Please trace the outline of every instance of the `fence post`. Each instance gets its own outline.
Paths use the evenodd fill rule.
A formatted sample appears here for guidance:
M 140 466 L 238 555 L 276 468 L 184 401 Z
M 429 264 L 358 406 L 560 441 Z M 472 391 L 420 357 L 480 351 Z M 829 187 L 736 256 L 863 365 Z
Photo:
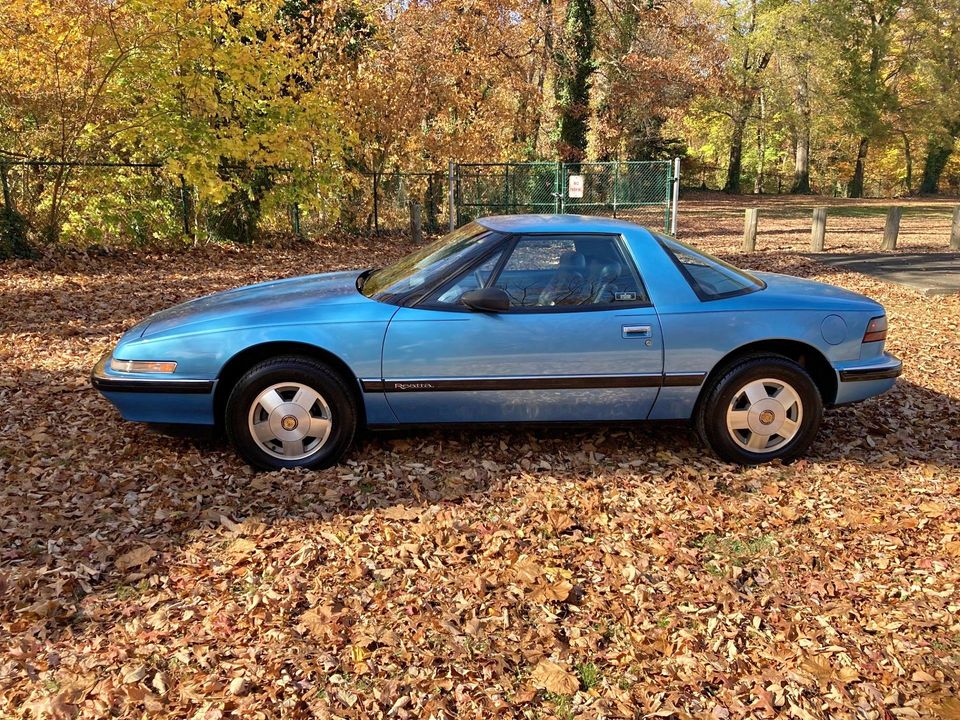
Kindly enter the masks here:
M 8 212 L 13 212 L 13 203 L 8 180 L 8 164 L 0 157 L 0 186 L 2 186 L 3 204 L 4 209 Z
M 192 196 L 190 190 L 185 181 L 185 179 L 181 174 L 180 179 L 180 186 L 182 217 L 183 229 L 184 235 L 192 239 L 194 237 L 191 226 L 192 204 Z
M 674 161 L 674 181 L 672 207 L 671 228 L 671 235 L 677 237 L 677 226 L 678 208 L 680 184 L 680 178 L 681 158 L 678 156 Z
M 564 197 L 566 189 L 564 185 L 564 164 L 558 160 L 556 170 L 556 181 L 555 204 L 555 213 L 560 214 L 564 213 Z
M 455 185 L 455 162 L 452 160 L 448 160 L 448 203 L 449 229 L 451 232 L 456 229 L 457 215 Z
M 372 181 L 373 187 L 373 217 L 374 233 L 379 235 L 379 207 L 378 202 L 379 180 L 379 174 L 375 169 L 373 172 L 373 177 Z
M 951 232 L 950 247 L 953 250 L 960 250 L 960 205 L 954 207 Z
M 422 242 L 421 205 L 415 201 L 411 201 L 409 205 L 410 211 L 410 221 L 411 239 L 414 244 L 419 246 Z
M 618 195 L 621 160 L 616 160 L 614 166 L 613 200 L 612 206 L 613 218 L 617 218 L 617 209 Z
M 742 250 L 746 252 L 753 252 L 756 247 L 756 239 L 758 219 L 758 208 L 749 208 L 745 210 L 745 220 Z
M 300 210 L 298 203 L 294 202 L 291 206 L 290 210 L 293 232 L 298 237 L 302 237 L 301 229 Z
M 825 234 L 827 215 L 827 207 L 815 207 L 813 210 L 813 218 L 811 236 L 811 250 L 814 252 L 823 252 L 825 244 Z
M 898 206 L 894 206 L 889 208 L 886 219 L 883 240 L 881 249 L 885 251 L 891 251 L 896 249 L 897 240 L 899 232 L 902 213 L 902 207 Z

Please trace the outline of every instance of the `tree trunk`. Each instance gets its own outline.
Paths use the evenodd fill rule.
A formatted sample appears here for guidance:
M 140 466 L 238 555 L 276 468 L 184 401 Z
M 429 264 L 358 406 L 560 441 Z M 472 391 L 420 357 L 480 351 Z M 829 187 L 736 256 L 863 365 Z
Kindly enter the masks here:
M 71 167 L 67 165 L 59 165 L 56 169 L 47 221 L 43 231 L 44 238 L 49 242 L 56 242 L 59 238 L 60 227 L 59 227 L 62 199 L 69 181 Z
M 859 144 L 854 173 L 850 181 L 848 188 L 848 197 L 855 198 L 862 198 L 864 191 L 865 169 L 865 163 L 869 147 L 869 137 L 861 137 Z
M 554 60 L 553 33 L 553 7 L 552 0 L 540 0 L 539 15 L 539 28 L 543 41 L 543 48 L 537 60 L 532 61 L 524 79 L 536 88 L 536 93 L 525 94 L 520 97 L 515 115 L 513 135 L 513 141 L 524 149 L 524 154 L 528 160 L 536 160 L 537 150 L 546 105 L 544 101 L 544 86 L 551 64 Z
M 913 179 L 911 146 L 909 136 L 905 131 L 901 131 L 901 133 L 904 145 L 905 163 L 905 182 L 907 194 L 909 195 L 913 193 L 912 184 Z
M 809 89 L 806 75 L 801 75 L 798 83 L 796 95 L 800 119 L 797 131 L 795 157 L 795 169 L 791 193 L 796 194 L 807 194 L 811 192 L 809 179 L 810 169 L 810 159 L 809 155 L 811 138 L 811 111 L 809 99 Z
M 753 101 L 752 96 L 742 102 L 733 118 L 733 126 L 726 181 L 722 190 L 729 194 L 738 194 L 740 189 L 742 165 L 743 139 L 746 124 Z
M 557 56 L 558 69 L 556 83 L 556 95 L 559 114 L 558 127 L 558 153 L 562 161 L 571 162 L 583 160 L 586 154 L 588 124 L 590 113 L 589 101 L 592 75 L 594 71 L 593 52 L 595 43 L 594 22 L 596 12 L 593 0 L 569 0 L 561 49 Z
M 555 57 L 554 38 L 554 6 L 552 0 L 541 0 L 543 15 L 543 24 L 542 28 L 544 47 L 536 77 L 537 92 L 536 97 L 537 106 L 533 111 L 533 126 L 530 131 L 528 141 L 528 152 L 530 159 L 536 159 L 538 152 L 539 140 L 544 118 L 544 112 L 547 107 L 547 103 L 545 103 L 544 88 L 551 64 Z
M 957 123 L 948 128 L 949 136 L 945 137 L 937 135 L 932 135 L 928 138 L 926 146 L 926 155 L 921 182 L 919 189 L 920 194 L 937 194 L 941 175 L 954 149 L 956 137 L 960 132 L 960 123 Z
M 764 93 L 761 91 L 759 95 L 759 117 L 757 127 L 757 170 L 754 183 L 754 194 L 762 194 L 765 177 L 765 133 L 764 129 L 765 111 Z
M 13 211 L 13 203 L 8 180 L 8 165 L 4 162 L 0 161 L 0 185 L 2 185 L 3 204 L 4 210 L 9 213 Z

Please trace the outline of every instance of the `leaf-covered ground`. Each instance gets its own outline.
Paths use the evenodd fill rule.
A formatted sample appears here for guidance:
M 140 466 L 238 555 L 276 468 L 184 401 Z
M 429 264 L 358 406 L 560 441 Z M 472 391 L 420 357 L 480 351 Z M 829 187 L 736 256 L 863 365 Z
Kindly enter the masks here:
M 423 431 L 366 438 L 341 468 L 253 475 L 219 438 L 170 436 L 125 421 L 88 387 L 88 370 L 125 327 L 152 311 L 191 297 L 244 283 L 316 270 L 376 265 L 405 250 L 395 242 L 322 242 L 289 249 L 198 250 L 174 256 L 138 253 L 0 265 L 0 717 L 307 717 L 486 718 L 655 717 L 960 718 L 960 297 L 929 298 L 855 274 L 836 274 L 797 253 L 809 242 L 804 209 L 762 215 L 760 247 L 774 248 L 748 256 L 735 254 L 743 207 L 711 198 L 685 204 L 684 235 L 744 265 L 813 277 L 869 294 L 885 303 L 891 322 L 890 349 L 905 361 L 905 375 L 887 396 L 830 412 L 808 460 L 746 470 L 716 461 L 684 427 L 593 428 L 582 430 Z M 853 215 L 833 221 L 827 247 L 876 247 L 883 218 Z M 904 235 L 906 244 L 945 246 L 947 236 Z

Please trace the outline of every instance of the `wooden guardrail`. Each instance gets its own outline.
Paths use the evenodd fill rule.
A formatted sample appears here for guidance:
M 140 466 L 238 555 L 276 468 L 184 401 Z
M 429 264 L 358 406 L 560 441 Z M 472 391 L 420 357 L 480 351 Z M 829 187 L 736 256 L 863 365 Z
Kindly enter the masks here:
M 894 251 L 897 246 L 903 210 L 903 206 L 890 206 L 886 215 L 881 251 Z M 824 252 L 825 242 L 828 207 L 814 207 L 812 216 L 810 251 L 815 252 Z M 741 248 L 743 252 L 756 252 L 759 212 L 759 208 L 745 208 L 744 230 Z M 953 207 L 949 246 L 950 250 L 960 251 L 960 205 Z
M 827 213 L 827 207 L 815 207 L 813 211 L 811 237 L 811 251 L 816 252 L 823 252 L 825 245 L 825 240 Z

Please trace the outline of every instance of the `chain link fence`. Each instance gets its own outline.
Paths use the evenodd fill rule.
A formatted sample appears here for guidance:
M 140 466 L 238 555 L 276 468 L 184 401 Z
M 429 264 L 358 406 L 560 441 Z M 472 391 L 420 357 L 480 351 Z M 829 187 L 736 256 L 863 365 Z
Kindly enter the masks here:
M 571 213 L 608 215 L 627 219 L 652 227 L 662 227 L 666 232 L 670 229 L 673 171 L 673 164 L 669 161 L 645 162 L 583 163 L 563 166 L 563 181 L 562 212 Z M 570 191 L 578 186 L 582 188 L 574 194 Z M 573 182 L 578 175 L 581 179 Z
M 416 172 L 347 173 L 335 205 L 320 202 L 318 210 L 305 208 L 290 200 L 290 177 L 282 168 L 222 168 L 221 179 L 238 189 L 217 202 L 204 201 L 188 183 L 169 176 L 160 163 L 65 162 L 0 158 L 6 189 L 4 200 L 23 215 L 37 234 L 46 234 L 56 218 L 56 238 L 66 243 L 147 245 L 187 238 L 246 242 L 283 235 L 318 235 L 337 225 L 362 233 L 397 232 L 410 229 L 410 203 L 420 204 L 424 231 L 438 233 L 448 226 L 449 212 L 446 171 Z
M 670 228 L 676 167 L 670 161 L 562 164 L 554 162 L 508 163 L 450 163 L 446 169 L 410 172 L 394 169 L 376 173 L 348 173 L 338 194 L 315 204 L 317 208 L 301 208 L 292 198 L 293 174 L 278 168 L 234 167 L 221 170 L 221 178 L 236 189 L 216 202 L 206 201 L 182 179 L 171 178 L 160 163 L 62 162 L 0 157 L 5 188 L 4 206 L 24 215 L 32 233 L 40 235 L 55 227 L 49 236 L 68 243 L 144 246 L 203 239 L 250 242 L 275 236 L 320 235 L 335 226 L 360 233 L 393 233 L 410 231 L 413 203 L 419 206 L 423 232 L 436 234 L 484 215 L 526 213 L 570 213 L 599 214 L 628 218 L 653 227 Z
M 447 183 L 447 173 L 442 171 L 422 172 L 409 172 L 393 171 L 367 176 L 370 180 L 373 210 L 373 225 L 376 232 L 388 232 L 406 229 L 410 224 L 410 204 L 420 204 L 423 229 L 428 233 L 438 233 L 447 226 L 449 214 Z
M 457 224 L 461 225 L 483 215 L 530 213 L 560 213 L 559 204 L 558 163 L 548 162 L 532 163 L 486 163 L 458 164 L 455 168 L 455 192 L 457 211 Z
M 527 213 L 569 213 L 611 216 L 625 218 L 653 227 L 671 230 L 673 221 L 675 178 L 678 169 L 676 161 L 621 162 L 460 164 L 456 166 L 455 188 L 458 225 L 485 215 Z
M 49 235 L 54 224 L 57 238 L 68 242 L 91 243 L 106 243 L 121 239 L 125 244 L 146 245 L 163 238 L 175 237 L 183 232 L 182 210 L 183 192 L 179 185 L 171 183 L 160 171 L 159 165 L 147 164 L 16 162 L 5 161 L 6 189 L 11 206 L 24 215 L 35 231 Z

